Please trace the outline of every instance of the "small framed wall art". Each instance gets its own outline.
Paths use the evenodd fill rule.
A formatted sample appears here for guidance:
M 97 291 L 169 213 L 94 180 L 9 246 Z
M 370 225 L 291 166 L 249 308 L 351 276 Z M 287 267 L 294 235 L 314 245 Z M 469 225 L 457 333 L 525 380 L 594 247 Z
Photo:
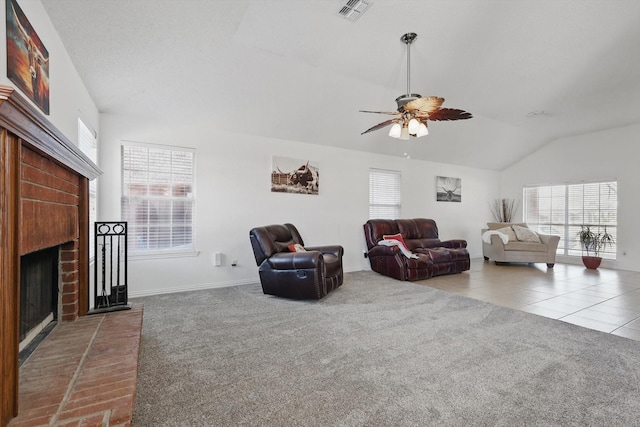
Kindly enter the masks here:
M 319 194 L 319 168 L 317 162 L 310 160 L 295 159 L 283 157 L 272 156 L 271 181 L 271 192 L 280 192 L 317 195 Z
M 436 191 L 437 197 L 437 201 L 450 202 L 461 202 L 461 178 L 445 177 L 437 176 L 437 187 Z

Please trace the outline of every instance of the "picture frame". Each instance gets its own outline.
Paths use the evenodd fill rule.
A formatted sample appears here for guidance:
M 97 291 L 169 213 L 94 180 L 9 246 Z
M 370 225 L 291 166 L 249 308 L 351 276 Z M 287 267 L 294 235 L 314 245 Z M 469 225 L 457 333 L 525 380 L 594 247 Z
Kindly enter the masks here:
M 319 167 L 317 162 L 310 160 L 295 159 L 286 157 L 272 156 L 271 179 L 271 192 L 278 192 L 315 195 L 319 195 Z
M 6 33 L 7 55 L 7 76 L 44 114 L 49 115 L 50 111 L 49 64 L 49 53 L 29 21 L 15 0 L 6 0 Z
M 437 176 L 436 183 L 436 200 L 443 202 L 461 202 L 461 178 Z

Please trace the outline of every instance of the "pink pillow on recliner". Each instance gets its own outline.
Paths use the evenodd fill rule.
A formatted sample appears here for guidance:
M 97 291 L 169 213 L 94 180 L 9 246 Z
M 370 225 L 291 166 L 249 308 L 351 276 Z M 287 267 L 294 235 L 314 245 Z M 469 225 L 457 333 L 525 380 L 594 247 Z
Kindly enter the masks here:
M 306 252 L 306 250 L 302 245 L 298 244 L 292 244 L 288 246 L 289 251 L 292 252 Z
M 402 235 L 398 233 L 399 234 L 391 235 L 383 235 L 383 240 L 395 240 L 401 243 L 404 248 L 408 250 L 410 250 L 409 249 L 404 240 Z

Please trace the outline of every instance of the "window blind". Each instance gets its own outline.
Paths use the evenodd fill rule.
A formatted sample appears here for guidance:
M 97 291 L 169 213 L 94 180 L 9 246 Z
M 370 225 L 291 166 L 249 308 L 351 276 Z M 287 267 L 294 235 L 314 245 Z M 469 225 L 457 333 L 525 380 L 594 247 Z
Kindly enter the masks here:
M 614 241 L 617 241 L 617 182 L 603 182 L 568 186 L 569 210 L 568 220 L 570 241 L 572 242 L 570 255 L 581 255 L 581 249 L 577 235 L 583 225 L 587 225 L 597 234 L 606 231 L 613 236 Z M 599 254 L 604 258 L 615 259 L 616 253 L 615 244 L 603 249 Z
M 374 219 L 378 218 L 383 219 L 396 219 L 400 217 L 401 201 L 401 176 L 400 172 L 394 171 L 375 169 L 370 169 L 369 176 L 369 218 Z
M 566 185 L 557 185 L 555 186 L 533 187 L 524 189 L 525 221 L 529 227 L 543 234 L 551 234 L 560 236 L 560 241 L 558 247 L 558 252 L 563 253 L 565 246 L 565 230 L 566 221 L 565 217 L 566 203 Z
M 193 235 L 195 202 L 194 191 L 195 150 L 133 143 L 124 143 L 122 147 L 122 201 L 121 206 L 123 220 L 128 221 L 129 241 L 129 248 L 132 253 L 144 253 L 174 251 L 189 251 L 194 249 Z
M 595 233 L 606 231 L 613 236 L 615 242 L 617 233 L 617 182 L 613 181 L 603 182 L 529 187 L 524 188 L 524 220 L 531 227 L 542 233 L 560 235 L 561 239 L 558 248 L 558 254 L 577 256 L 582 256 L 582 251 L 577 234 L 580 230 L 582 225 L 588 225 Z M 600 254 L 603 258 L 616 259 L 616 247 L 615 243 L 611 247 L 607 246 Z

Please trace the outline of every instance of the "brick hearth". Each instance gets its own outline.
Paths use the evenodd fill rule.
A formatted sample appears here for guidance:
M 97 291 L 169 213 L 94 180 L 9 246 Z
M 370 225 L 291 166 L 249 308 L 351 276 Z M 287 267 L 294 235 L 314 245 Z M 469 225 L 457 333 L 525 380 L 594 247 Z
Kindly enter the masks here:
M 19 395 L 20 414 L 9 423 L 8 427 L 45 426 L 111 427 L 120 426 L 130 426 L 135 395 L 143 313 L 142 304 L 134 304 L 130 310 L 81 317 L 74 322 L 64 322 L 58 325 L 20 368 Z

